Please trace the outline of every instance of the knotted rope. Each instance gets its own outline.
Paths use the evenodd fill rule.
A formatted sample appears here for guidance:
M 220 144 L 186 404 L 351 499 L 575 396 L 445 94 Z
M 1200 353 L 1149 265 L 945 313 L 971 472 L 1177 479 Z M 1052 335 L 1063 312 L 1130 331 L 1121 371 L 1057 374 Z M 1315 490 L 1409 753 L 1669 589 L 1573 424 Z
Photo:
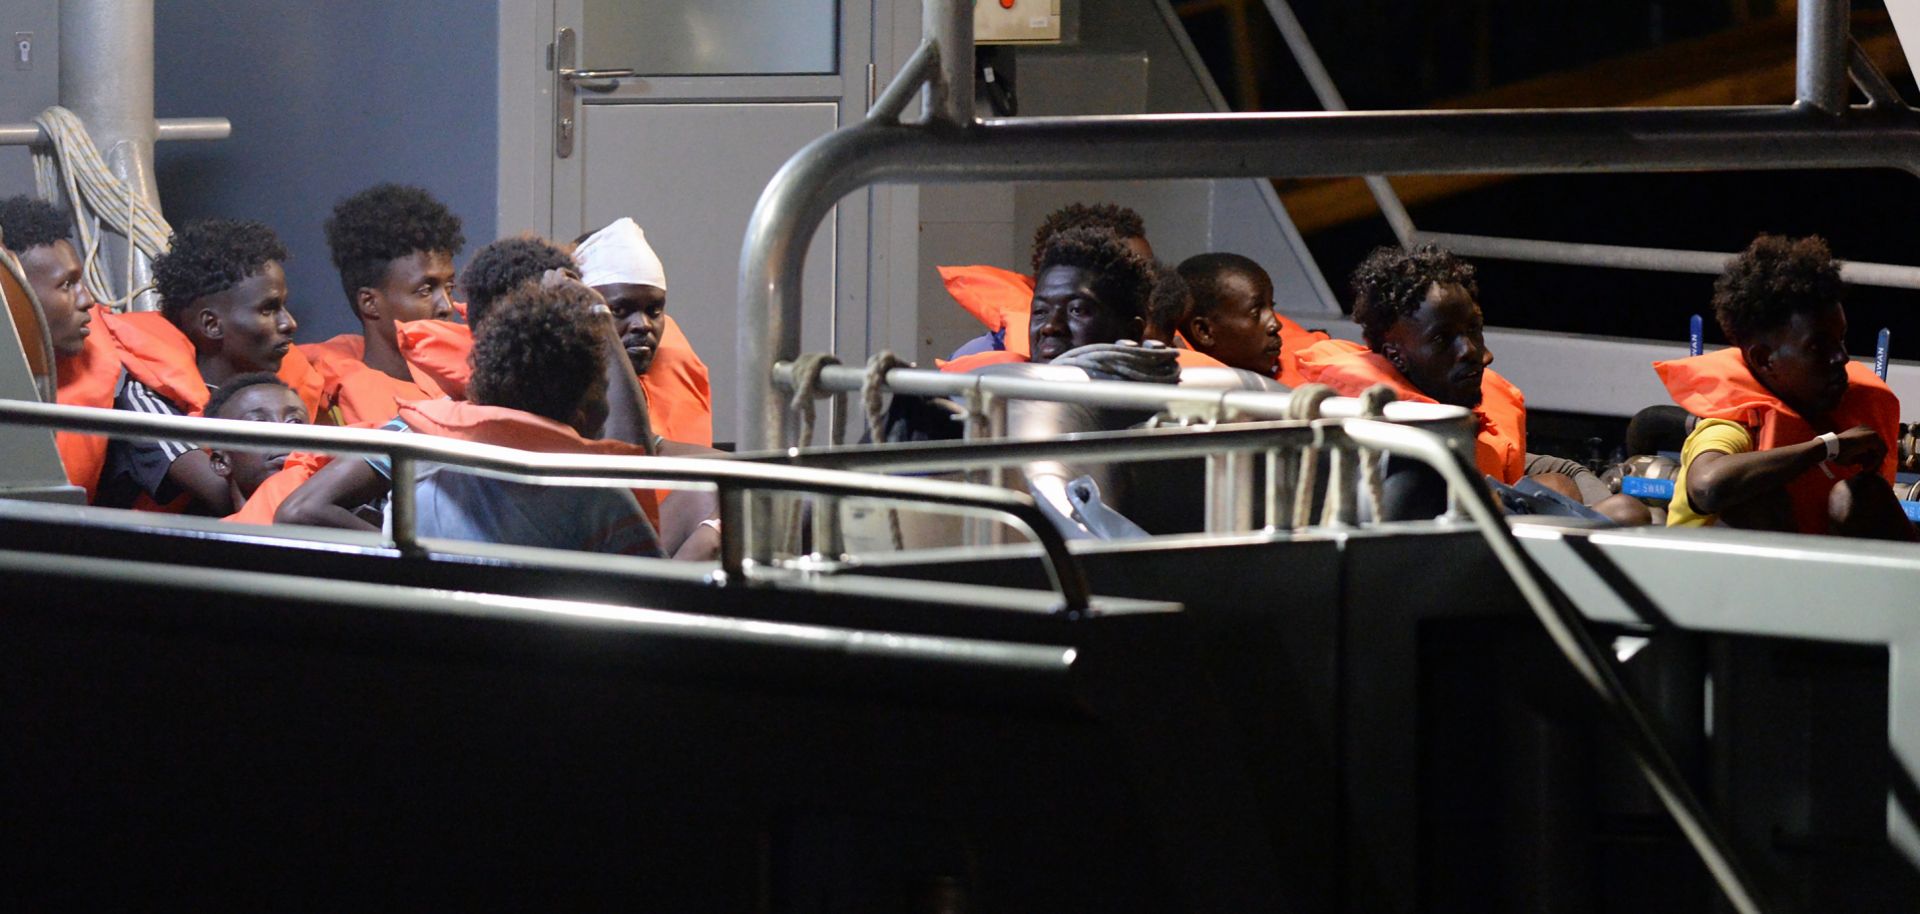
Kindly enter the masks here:
M 1374 523 L 1379 523 L 1383 517 L 1383 492 L 1382 453 L 1371 449 L 1363 449 L 1360 454 L 1360 482 L 1363 495 Z M 1396 400 L 1397 396 L 1393 389 L 1385 384 L 1375 384 L 1362 392 L 1360 399 L 1362 403 L 1361 414 L 1364 418 L 1383 418 L 1385 405 Z
M 54 106 L 44 111 L 34 119 L 52 140 L 49 146 L 34 146 L 33 155 L 37 193 L 45 200 L 56 201 L 62 190 L 73 211 L 76 231 L 81 243 L 83 268 L 87 286 L 101 304 L 122 311 L 148 288 L 134 288 L 132 257 L 130 253 L 124 296 L 114 297 L 110 294 L 115 287 L 98 259 L 102 222 L 129 239 L 133 248 L 150 259 L 167 251 L 171 229 L 157 208 L 110 171 L 80 118 L 64 107 Z
M 1313 494 L 1317 486 L 1318 460 L 1318 448 L 1310 445 L 1301 448 L 1299 476 L 1293 506 L 1292 528 L 1298 529 L 1309 526 L 1312 521 Z M 1323 384 L 1311 383 L 1302 385 L 1294 390 L 1287 411 L 1287 419 L 1299 421 L 1311 421 L 1319 418 L 1322 404 L 1334 395 L 1333 388 Z
M 886 410 L 882 397 L 887 373 L 896 368 L 912 368 L 913 364 L 899 358 L 892 350 L 882 350 L 868 360 L 861 391 L 870 439 L 873 444 L 883 444 L 886 439 Z M 884 507 L 892 544 L 895 550 L 904 549 L 904 538 L 898 512 L 892 505 Z
M 844 410 L 846 398 L 844 393 L 829 394 L 820 390 L 819 381 L 822 370 L 829 365 L 842 364 L 835 356 L 825 353 L 803 353 L 793 361 L 793 395 L 789 407 L 797 416 L 796 448 L 811 447 L 816 421 L 815 400 L 829 396 Z M 829 430 L 830 443 L 836 447 L 844 441 L 843 429 L 836 427 Z

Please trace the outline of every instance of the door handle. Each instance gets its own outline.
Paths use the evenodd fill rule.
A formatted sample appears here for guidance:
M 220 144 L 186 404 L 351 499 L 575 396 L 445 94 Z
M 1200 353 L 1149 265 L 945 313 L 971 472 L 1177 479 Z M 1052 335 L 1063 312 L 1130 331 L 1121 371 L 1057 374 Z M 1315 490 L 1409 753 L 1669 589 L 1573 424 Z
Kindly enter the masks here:
M 560 78 L 569 82 L 595 80 L 608 80 L 632 77 L 636 75 L 636 71 L 632 69 L 584 69 L 562 68 L 557 71 Z

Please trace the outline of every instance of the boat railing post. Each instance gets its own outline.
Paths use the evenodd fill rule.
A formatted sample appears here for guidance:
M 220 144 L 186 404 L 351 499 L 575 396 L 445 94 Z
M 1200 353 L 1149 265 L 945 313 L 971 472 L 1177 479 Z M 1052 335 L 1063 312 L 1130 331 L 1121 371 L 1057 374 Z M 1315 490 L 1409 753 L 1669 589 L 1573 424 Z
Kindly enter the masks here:
M 1797 11 L 1796 70 L 1796 105 L 1813 109 L 1829 115 L 1840 115 L 1847 110 L 1849 91 L 1848 65 L 1851 0 L 1799 0 Z

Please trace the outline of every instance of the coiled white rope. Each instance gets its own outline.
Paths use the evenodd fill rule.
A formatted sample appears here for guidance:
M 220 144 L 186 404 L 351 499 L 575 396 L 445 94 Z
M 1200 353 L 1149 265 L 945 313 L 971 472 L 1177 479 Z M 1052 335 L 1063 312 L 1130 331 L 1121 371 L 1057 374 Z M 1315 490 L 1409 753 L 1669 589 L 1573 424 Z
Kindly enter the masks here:
M 126 282 L 113 283 L 98 257 L 103 219 L 108 227 L 131 240 L 132 246 L 151 260 L 167 250 L 171 229 L 157 208 L 110 172 L 80 117 L 67 109 L 54 105 L 34 119 L 52 140 L 49 146 L 34 145 L 33 152 L 37 193 L 45 200 L 56 201 L 62 190 L 73 212 L 87 286 L 100 303 L 122 311 L 148 288 L 134 288 L 131 255 Z M 125 289 L 125 294 L 116 298 L 109 293 L 116 288 Z

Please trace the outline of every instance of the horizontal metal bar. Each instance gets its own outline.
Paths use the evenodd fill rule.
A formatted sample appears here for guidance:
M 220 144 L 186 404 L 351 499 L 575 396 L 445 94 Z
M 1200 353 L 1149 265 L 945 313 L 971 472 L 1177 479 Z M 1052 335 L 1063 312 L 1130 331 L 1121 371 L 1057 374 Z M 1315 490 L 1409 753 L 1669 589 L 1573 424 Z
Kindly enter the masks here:
M 1042 546 L 1068 611 L 1084 611 L 1091 601 L 1085 578 L 1050 519 L 1024 494 L 986 486 L 724 460 L 538 453 L 414 433 L 133 413 L 125 411 L 0 399 L 0 423 L 61 429 L 122 437 L 159 438 L 243 447 L 292 448 L 324 453 L 379 454 L 395 461 L 414 460 L 450 465 L 491 477 L 533 482 L 561 479 L 577 485 L 684 483 L 730 484 L 758 490 L 848 496 L 932 504 L 997 514 L 1010 518 Z
M 835 203 L 853 191 L 873 184 L 1163 178 L 1304 177 L 1433 173 L 1582 173 L 1709 169 L 1740 170 L 1892 167 L 1913 171 L 1920 162 L 1920 116 L 1909 110 L 1853 109 L 1840 118 L 1788 106 L 1726 108 L 1197 114 L 988 120 L 970 127 L 917 127 L 868 123 L 830 133 L 799 151 L 773 178 L 759 200 L 743 240 L 737 316 L 738 426 L 743 446 L 759 450 L 780 439 L 786 420 L 767 370 L 774 361 L 798 355 L 805 244 Z
M 365 607 L 376 611 L 461 618 L 486 618 L 618 631 L 635 636 L 695 640 L 796 650 L 803 652 L 891 658 L 909 662 L 941 664 L 957 663 L 1042 674 L 1067 674 L 1076 656 L 1071 647 L 843 628 L 755 619 L 745 619 L 569 600 L 481 593 L 466 593 L 239 570 L 211 574 L 204 568 L 100 558 L 0 550 L 0 571 L 16 574 L 56 574 L 80 579 L 119 582 L 145 588 L 165 588 Z
M 889 370 L 884 379 L 886 388 L 896 393 L 917 396 L 959 397 L 976 390 L 999 398 L 1071 403 L 1106 408 L 1161 412 L 1178 406 L 1197 411 L 1215 410 L 1249 419 L 1287 419 L 1291 393 L 1217 389 L 1101 380 L 1062 381 L 976 373 L 958 373 L 902 368 Z M 1396 402 L 1387 405 L 1384 416 L 1391 421 L 1442 421 L 1462 419 L 1469 414 L 1465 408 L 1430 403 Z M 866 370 L 849 366 L 826 366 L 820 371 L 819 388 L 828 392 L 862 390 Z M 1326 418 L 1359 417 L 1362 403 L 1357 399 L 1337 397 L 1324 401 L 1319 412 Z M 793 382 L 793 363 L 783 361 L 773 367 L 774 383 L 790 390 Z
M 200 117 L 196 118 L 162 118 L 156 120 L 157 139 L 161 141 L 212 140 L 227 139 L 231 134 L 232 128 L 229 119 L 220 117 Z M 43 145 L 51 143 L 51 139 L 39 125 L 34 123 L 0 123 L 0 146 L 23 145 Z
M 1415 243 L 1434 243 L 1462 255 L 1554 264 L 1718 275 L 1736 255 L 1732 253 L 1551 241 L 1441 232 L 1416 231 L 1413 236 Z M 1842 261 L 1840 265 L 1842 281 L 1859 285 L 1912 289 L 1920 289 L 1920 266 L 1899 265 L 1868 262 Z

